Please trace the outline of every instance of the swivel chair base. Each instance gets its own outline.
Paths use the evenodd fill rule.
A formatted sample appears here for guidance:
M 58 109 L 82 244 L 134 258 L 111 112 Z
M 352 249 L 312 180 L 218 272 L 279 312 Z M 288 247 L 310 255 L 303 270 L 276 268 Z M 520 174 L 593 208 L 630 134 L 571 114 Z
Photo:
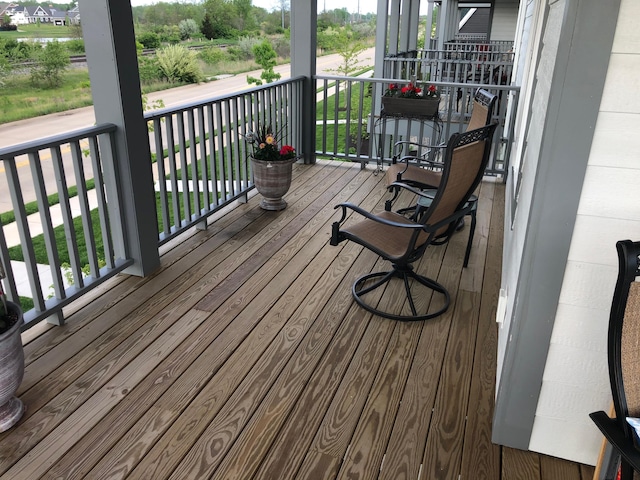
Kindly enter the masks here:
M 383 317 L 395 320 L 404 321 L 417 321 L 424 320 L 436 317 L 444 313 L 448 308 L 450 304 L 450 297 L 449 293 L 443 285 L 427 277 L 416 274 L 410 266 L 402 267 L 394 265 L 394 269 L 388 272 L 378 272 L 365 275 L 357 279 L 353 285 L 352 292 L 355 300 L 361 307 L 370 312 Z M 407 300 L 411 310 L 412 315 L 406 315 L 396 314 L 379 310 L 368 303 L 362 297 L 380 287 L 383 287 L 394 278 L 398 278 L 403 281 Z M 434 312 L 426 314 L 418 314 L 415 303 L 411 290 L 410 280 L 414 280 L 414 288 L 424 287 L 440 294 L 444 300 L 444 306 Z M 368 285 L 364 285 L 377 278 L 381 278 Z

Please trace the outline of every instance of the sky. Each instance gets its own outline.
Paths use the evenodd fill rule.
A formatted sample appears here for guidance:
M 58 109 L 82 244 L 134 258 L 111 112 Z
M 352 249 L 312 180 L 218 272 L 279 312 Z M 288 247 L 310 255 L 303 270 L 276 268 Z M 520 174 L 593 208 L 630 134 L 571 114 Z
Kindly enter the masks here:
M 318 11 L 320 12 L 324 9 L 331 10 L 339 8 L 345 8 L 345 3 L 348 11 L 352 13 L 357 13 L 358 7 L 358 0 L 350 0 L 346 2 L 343 0 L 318 0 Z M 360 9 L 360 13 L 375 12 L 377 7 L 377 0 L 359 0 Z M 268 10 L 273 10 L 278 4 L 277 0 L 253 0 L 253 5 L 255 6 L 264 8 Z M 131 0 L 131 5 L 135 6 L 152 4 L 157 2 L 153 0 Z

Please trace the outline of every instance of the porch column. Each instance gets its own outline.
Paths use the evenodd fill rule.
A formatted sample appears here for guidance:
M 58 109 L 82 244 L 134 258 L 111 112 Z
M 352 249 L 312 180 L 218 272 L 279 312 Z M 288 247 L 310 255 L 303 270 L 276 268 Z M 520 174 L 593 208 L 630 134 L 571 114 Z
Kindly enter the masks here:
M 116 255 L 122 258 L 133 258 L 135 263 L 124 272 L 145 277 L 160 266 L 158 247 L 158 231 L 151 159 L 147 128 L 143 113 L 131 7 L 129 0 L 80 0 L 79 5 L 82 21 L 96 120 L 97 124 L 110 123 L 117 125 L 113 158 L 105 158 L 105 168 L 110 175 L 105 175 L 110 208 L 120 210 L 112 213 L 112 218 L 124 217 L 124 231 L 112 220 Z
M 409 4 L 408 21 L 409 35 L 408 46 L 407 50 L 417 50 L 417 44 L 419 27 L 420 23 L 419 12 L 420 3 L 419 0 L 412 0 Z M 427 35 L 429 34 L 425 34 L 425 42 Z
M 317 27 L 317 0 L 310 0 L 309 2 L 291 1 L 291 76 L 296 77 L 301 75 L 306 77 L 301 100 L 302 104 L 302 118 L 295 118 L 290 120 L 302 126 L 301 145 L 298 146 L 298 151 L 302 153 L 305 165 L 315 163 L 316 137 L 316 127 L 315 123 L 316 111 L 315 79 L 316 71 Z
M 427 12 L 425 30 L 425 44 L 424 49 L 430 49 L 432 48 L 431 44 L 433 19 L 434 1 L 432 0 L 428 0 L 427 5 Z
M 401 0 L 391 0 L 390 16 L 388 13 L 388 2 L 386 2 L 385 13 L 387 13 L 389 20 L 388 27 L 385 23 L 384 31 L 388 30 L 388 56 L 395 55 L 400 51 L 400 16 Z M 378 4 L 378 11 L 379 13 L 380 2 Z M 381 24 L 378 21 L 378 26 Z
M 389 18 L 388 11 L 388 0 L 378 0 L 377 5 L 376 30 L 376 38 L 374 60 L 374 78 L 384 78 L 386 73 L 384 67 L 384 59 L 387 53 L 387 48 L 388 28 L 390 28 L 388 22 Z M 373 88 L 376 88 L 375 83 Z

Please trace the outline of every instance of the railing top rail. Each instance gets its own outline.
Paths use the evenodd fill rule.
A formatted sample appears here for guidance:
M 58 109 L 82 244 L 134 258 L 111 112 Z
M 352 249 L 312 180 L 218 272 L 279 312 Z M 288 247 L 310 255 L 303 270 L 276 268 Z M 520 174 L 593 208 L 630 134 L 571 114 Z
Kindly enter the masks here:
M 231 99 L 243 97 L 243 96 L 278 86 L 300 82 L 306 78 L 305 76 L 298 76 L 250 88 L 229 94 L 211 97 L 203 101 L 199 101 L 182 104 L 178 106 L 173 106 L 146 112 L 144 116 L 146 120 L 150 121 L 170 114 L 174 114 L 195 109 L 209 105 L 209 104 L 221 101 L 227 101 Z
M 449 82 L 437 81 L 424 81 L 420 80 L 416 83 L 434 85 L 437 87 L 468 88 L 472 87 L 477 88 L 483 88 L 492 90 L 511 91 L 519 91 L 521 86 L 515 85 L 493 85 L 493 84 Z M 321 75 L 317 75 L 313 78 L 320 80 L 346 81 L 359 82 L 368 82 L 386 84 L 395 83 L 405 84 L 410 82 L 410 80 L 404 79 L 380 78 L 346 77 L 342 76 Z
M 5 160 L 35 151 L 55 147 L 61 144 L 77 141 L 90 137 L 113 132 L 118 128 L 115 124 L 106 123 L 55 135 L 6 147 L 0 148 L 0 160 Z

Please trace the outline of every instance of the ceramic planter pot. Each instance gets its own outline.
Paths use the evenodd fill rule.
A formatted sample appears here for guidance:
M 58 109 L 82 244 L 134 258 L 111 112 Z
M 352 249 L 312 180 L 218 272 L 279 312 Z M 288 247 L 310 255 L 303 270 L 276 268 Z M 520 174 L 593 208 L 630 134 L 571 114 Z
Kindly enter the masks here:
M 439 99 L 426 98 L 422 99 L 395 97 L 383 97 L 382 98 L 383 113 L 387 115 L 397 116 L 418 117 L 432 117 L 437 114 L 439 105 Z
M 23 347 L 21 339 L 21 327 L 23 323 L 23 316 L 20 307 L 16 304 L 12 302 L 7 302 L 7 306 L 10 311 L 17 312 L 18 316 L 18 321 L 7 331 L 0 335 L 0 432 L 6 431 L 18 422 L 24 413 L 24 405 L 21 400 L 16 397 L 15 394 L 22 381 L 24 373 L 24 356 Z
M 254 182 L 256 188 L 263 198 L 260 204 L 261 209 L 276 211 L 284 209 L 287 205 L 286 201 L 282 198 L 289 189 L 291 184 L 293 164 L 297 161 L 297 158 L 275 161 L 268 161 L 251 158 L 251 165 Z

